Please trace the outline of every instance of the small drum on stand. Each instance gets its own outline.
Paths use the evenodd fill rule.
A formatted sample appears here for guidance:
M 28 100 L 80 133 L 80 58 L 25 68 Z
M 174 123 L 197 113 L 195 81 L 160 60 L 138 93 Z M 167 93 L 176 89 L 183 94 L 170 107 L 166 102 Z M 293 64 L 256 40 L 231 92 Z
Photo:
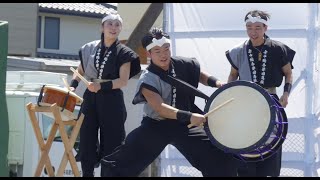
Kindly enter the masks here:
M 41 106 L 50 106 L 55 103 L 60 107 L 61 111 L 61 117 L 63 121 L 74 120 L 72 119 L 77 119 L 77 116 L 73 114 L 76 105 L 80 105 L 83 101 L 83 99 L 73 92 L 70 91 L 65 88 L 63 88 L 55 86 L 48 86 L 44 85 L 41 90 L 38 99 L 38 105 Z M 44 112 L 42 113 L 54 119 L 54 115 L 51 113 Z
M 204 129 L 210 140 L 214 145 L 228 153 L 232 153 L 237 159 L 249 162 L 262 161 L 272 156 L 280 147 L 285 140 L 288 128 L 288 124 L 286 114 L 277 99 L 271 95 L 260 86 L 254 83 L 246 81 L 234 81 L 223 86 L 215 91 L 208 100 L 204 111 L 207 112 L 231 98 L 235 99 L 228 106 L 220 109 L 213 114 L 209 115 L 207 121 L 204 125 Z

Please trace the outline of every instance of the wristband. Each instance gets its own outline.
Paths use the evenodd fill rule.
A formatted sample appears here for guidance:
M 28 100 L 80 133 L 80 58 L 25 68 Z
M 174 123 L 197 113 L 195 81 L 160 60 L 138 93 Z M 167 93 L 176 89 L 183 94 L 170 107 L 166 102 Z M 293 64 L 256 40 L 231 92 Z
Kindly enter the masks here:
M 290 83 L 285 83 L 284 88 L 284 92 L 288 92 L 288 94 L 290 94 L 292 86 Z
M 211 77 L 208 77 L 207 84 L 212 87 L 217 87 L 216 83 L 218 79 L 213 76 L 209 76 Z
M 101 90 L 112 90 L 113 86 L 113 85 L 112 81 L 110 81 L 106 82 L 100 83 L 101 87 Z
M 178 123 L 186 124 L 190 124 L 190 120 L 192 115 L 192 113 L 187 111 L 180 110 L 178 111 L 176 116 L 178 121 L 180 122 Z
M 76 79 L 72 79 L 70 87 L 74 87 L 72 88 L 76 89 L 79 83 Z

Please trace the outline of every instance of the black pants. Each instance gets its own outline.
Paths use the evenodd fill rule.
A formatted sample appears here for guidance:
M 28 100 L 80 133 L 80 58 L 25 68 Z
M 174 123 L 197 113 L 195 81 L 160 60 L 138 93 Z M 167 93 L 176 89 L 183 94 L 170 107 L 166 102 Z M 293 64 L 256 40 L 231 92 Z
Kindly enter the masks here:
M 85 116 L 83 123 L 80 130 L 80 156 L 82 171 L 84 177 L 88 177 L 93 176 L 94 168 L 95 164 L 100 161 L 100 158 L 112 153 L 115 148 L 123 143 L 125 136 L 125 129 L 124 125 L 126 118 L 127 114 L 123 97 L 123 94 L 121 90 L 113 90 L 108 92 L 104 92 L 100 91 L 97 93 L 93 93 L 87 90 L 84 94 L 84 101 L 83 105 L 81 109 Z M 100 128 L 100 143 L 99 147 L 100 151 L 97 158 L 97 149 L 98 131 Z
M 281 166 L 281 162 L 282 148 L 279 148 L 276 154 L 263 161 L 255 162 L 250 162 L 246 163 L 242 162 L 239 162 L 239 165 L 237 171 L 239 177 L 265 177 L 269 176 L 274 177 L 278 177 L 280 174 Z
M 180 124 L 174 120 L 166 120 L 158 121 L 148 118 L 144 118 L 142 124 L 137 128 L 128 134 L 124 144 L 118 150 L 112 154 L 104 157 L 101 161 L 102 169 L 104 169 L 104 174 L 101 176 L 137 176 L 150 164 L 156 159 L 167 145 L 170 144 L 174 145 L 186 158 L 190 163 L 193 166 L 202 172 L 203 176 L 235 176 L 235 167 L 233 161 L 236 161 L 228 154 L 226 154 L 212 145 L 210 141 L 206 140 L 201 140 L 201 137 L 192 136 L 188 136 L 188 131 L 187 127 Z

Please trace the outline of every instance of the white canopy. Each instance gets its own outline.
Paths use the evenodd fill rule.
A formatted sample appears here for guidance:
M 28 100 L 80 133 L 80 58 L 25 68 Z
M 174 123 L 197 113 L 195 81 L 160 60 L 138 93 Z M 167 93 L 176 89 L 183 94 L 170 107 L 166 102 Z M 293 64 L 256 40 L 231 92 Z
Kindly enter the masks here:
M 172 42 L 172 51 L 173 55 L 192 57 L 196 57 L 201 64 L 201 68 L 226 82 L 230 71 L 230 65 L 225 56 L 225 51 L 231 48 L 247 39 L 245 28 L 244 18 L 247 12 L 254 9 L 264 10 L 271 14 L 267 35 L 271 38 L 283 42 L 297 52 L 293 61 L 293 86 L 286 111 L 289 123 L 289 129 L 287 138 L 283 145 L 283 154 L 281 176 L 320 176 L 320 164 L 319 160 L 320 138 L 320 117 L 319 56 L 320 53 L 319 48 L 320 43 L 319 34 L 319 5 L 315 3 L 287 3 L 283 4 L 263 3 L 245 4 L 247 3 L 221 3 L 217 4 L 213 3 L 166 3 L 164 10 L 164 28 L 170 35 Z M 196 169 L 190 170 L 191 166 L 176 149 L 170 146 L 161 154 L 162 162 L 162 176 L 198 176 L 199 174 Z M 200 85 L 198 89 L 210 96 L 216 89 L 208 87 Z M 196 104 L 203 109 L 205 104 L 204 99 L 196 99 Z M 277 89 L 277 94 L 282 96 L 284 82 L 281 87 Z M 177 169 L 187 165 L 186 171 L 175 171 L 172 169 Z

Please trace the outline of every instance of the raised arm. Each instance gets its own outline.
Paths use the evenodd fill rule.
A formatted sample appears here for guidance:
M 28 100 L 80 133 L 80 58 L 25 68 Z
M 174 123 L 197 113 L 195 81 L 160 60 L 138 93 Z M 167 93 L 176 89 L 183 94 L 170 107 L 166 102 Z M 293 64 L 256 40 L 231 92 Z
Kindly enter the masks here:
M 220 80 L 219 80 L 215 77 L 206 72 L 202 71 L 200 73 L 200 78 L 199 80 L 201 84 L 202 82 L 202 84 L 207 86 L 216 87 L 218 88 L 222 86 L 222 84 Z
M 288 63 L 286 65 L 282 67 L 282 70 L 285 76 L 285 82 L 283 94 L 280 99 L 280 102 L 283 107 L 286 107 L 288 103 L 288 98 L 291 90 L 293 77 L 292 76 L 292 72 L 291 65 L 292 64 Z
M 228 83 L 233 81 L 237 80 L 239 75 L 238 70 L 237 70 L 233 67 L 231 65 L 230 75 L 229 73 L 228 79 Z

